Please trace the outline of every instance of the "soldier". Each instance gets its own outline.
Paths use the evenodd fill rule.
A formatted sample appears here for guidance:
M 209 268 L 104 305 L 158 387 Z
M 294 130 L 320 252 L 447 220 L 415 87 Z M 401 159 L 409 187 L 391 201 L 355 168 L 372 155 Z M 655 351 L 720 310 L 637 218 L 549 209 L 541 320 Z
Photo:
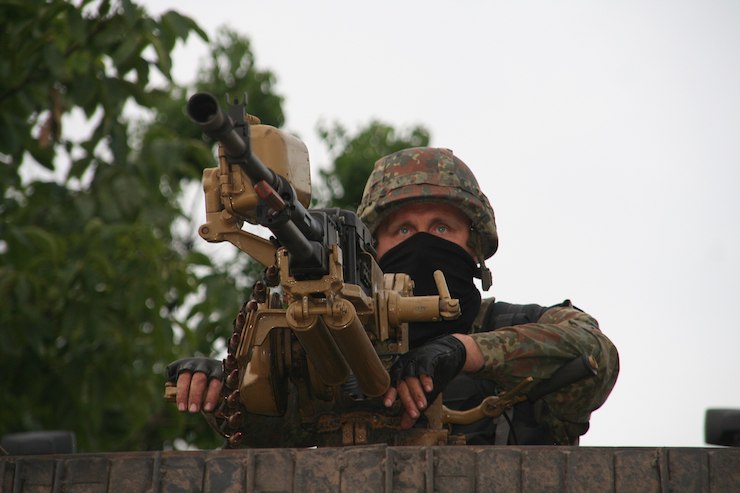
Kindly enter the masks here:
M 596 320 L 567 301 L 551 307 L 535 305 L 514 305 L 489 299 L 482 301 L 472 278 L 481 277 L 484 290 L 489 288 L 492 280 L 484 262 L 497 251 L 498 238 L 493 210 L 469 168 L 448 149 L 414 148 L 400 151 L 378 160 L 366 186 L 357 214 L 376 237 L 378 262 L 383 272 L 407 272 L 414 281 L 416 295 L 433 294 L 435 290 L 432 272 L 437 269 L 443 270 L 453 297 L 461 300 L 462 317 L 453 321 L 409 324 L 411 350 L 390 370 L 394 385 L 385 396 L 386 407 L 399 397 L 405 410 L 401 426 L 410 427 L 437 392 L 444 388 L 445 405 L 455 409 L 466 409 L 478 404 L 484 397 L 512 387 L 529 375 L 537 382 L 548 378 L 564 364 L 584 355 L 592 356 L 598 366 L 597 375 L 565 387 L 532 403 L 526 401 L 515 406 L 512 419 L 481 423 L 452 430 L 466 434 L 466 443 L 575 444 L 588 429 L 591 412 L 601 406 L 613 388 L 619 370 L 618 353 L 611 341 L 600 331 Z M 449 383 L 462 370 L 462 374 Z
M 402 428 L 411 428 L 434 397 L 444 389 L 445 406 L 455 409 L 469 409 L 486 397 L 511 388 L 529 375 L 539 382 L 548 379 L 561 367 L 577 358 L 588 357 L 598 368 L 596 375 L 566 386 L 532 402 L 525 401 L 513 407 L 513 412 L 495 421 L 486 420 L 474 425 L 453 427 L 453 433 L 464 433 L 468 444 L 575 444 L 588 429 L 591 412 L 601 406 L 613 388 L 619 370 L 618 353 L 612 342 L 600 331 L 596 320 L 567 301 L 554 306 L 515 305 L 488 299 L 483 302 L 473 279 L 479 277 L 485 290 L 491 286 L 491 276 L 484 262 L 497 251 L 498 239 L 493 209 L 469 168 L 447 148 L 411 148 L 383 157 L 376 162 L 357 212 L 377 240 L 377 260 L 383 272 L 407 272 L 415 282 L 414 295 L 437 294 L 432 272 L 438 269 L 444 272 L 452 297 L 460 300 L 462 315 L 458 320 L 409 324 L 410 351 L 400 357 L 391 369 L 392 386 L 383 397 L 387 407 L 399 398 L 403 405 Z M 221 384 L 220 361 L 189 358 L 169 367 L 169 380 L 177 380 L 177 404 L 181 411 L 213 410 L 217 401 Z

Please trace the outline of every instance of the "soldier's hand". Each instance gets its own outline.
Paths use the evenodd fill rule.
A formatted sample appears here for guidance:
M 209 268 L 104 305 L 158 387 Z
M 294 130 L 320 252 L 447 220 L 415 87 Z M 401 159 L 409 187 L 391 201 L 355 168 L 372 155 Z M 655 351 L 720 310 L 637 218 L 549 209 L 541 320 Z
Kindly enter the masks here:
M 389 408 L 398 397 L 404 407 L 404 413 L 401 420 L 401 427 L 405 429 L 410 428 L 428 405 L 463 368 L 466 361 L 466 347 L 456 336 L 448 335 L 433 340 L 400 356 L 391 368 L 390 372 L 391 380 L 391 387 L 384 396 L 384 404 Z
M 194 413 L 199 412 L 201 408 L 207 412 L 212 411 L 218 402 L 223 379 L 223 366 L 221 361 L 214 359 L 202 357 L 192 357 L 178 360 L 168 365 L 166 371 L 167 382 L 176 382 L 176 403 L 179 410 Z

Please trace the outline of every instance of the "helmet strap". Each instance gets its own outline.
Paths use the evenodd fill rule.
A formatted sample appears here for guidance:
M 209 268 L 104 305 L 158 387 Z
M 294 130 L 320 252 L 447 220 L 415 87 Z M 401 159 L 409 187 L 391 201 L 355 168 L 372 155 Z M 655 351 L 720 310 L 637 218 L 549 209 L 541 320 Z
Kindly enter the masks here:
M 492 275 L 490 270 L 486 266 L 482 257 L 479 257 L 480 267 L 480 274 L 482 285 L 482 290 L 487 291 L 492 285 Z
M 475 227 L 471 225 L 470 232 L 471 238 L 480 268 L 480 272 L 479 273 L 482 284 L 482 290 L 487 291 L 492 285 L 492 275 L 490 270 L 486 267 L 481 236 Z

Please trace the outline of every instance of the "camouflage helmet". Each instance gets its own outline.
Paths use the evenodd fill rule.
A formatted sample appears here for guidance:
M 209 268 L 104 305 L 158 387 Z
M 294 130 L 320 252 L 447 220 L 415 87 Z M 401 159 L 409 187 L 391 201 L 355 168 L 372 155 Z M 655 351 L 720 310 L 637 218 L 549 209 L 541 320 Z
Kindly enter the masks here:
M 373 234 L 388 215 L 399 207 L 410 203 L 428 201 L 436 201 L 448 203 L 456 207 L 469 217 L 472 229 L 469 245 L 476 254 L 483 269 L 483 261 L 491 256 L 497 251 L 498 241 L 494 213 L 487 197 L 483 194 L 475 177 L 467 165 L 448 149 L 442 148 L 418 147 L 399 151 L 381 158 L 377 161 L 365 187 L 362 199 L 358 209 L 358 216 L 368 227 Z

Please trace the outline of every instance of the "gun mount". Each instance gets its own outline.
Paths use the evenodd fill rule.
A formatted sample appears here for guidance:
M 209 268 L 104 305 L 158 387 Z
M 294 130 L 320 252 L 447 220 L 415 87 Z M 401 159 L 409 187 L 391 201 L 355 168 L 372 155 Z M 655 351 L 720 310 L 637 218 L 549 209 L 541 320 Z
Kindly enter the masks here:
M 353 212 L 339 209 L 307 209 L 311 196 L 308 152 L 301 141 L 246 114 L 244 103 L 234 102 L 225 113 L 212 95 L 201 93 L 191 96 L 186 111 L 208 137 L 219 141 L 218 166 L 204 171 L 206 222 L 198 231 L 209 242 L 229 241 L 267 268 L 265 279 L 256 283 L 252 298 L 237 316 L 225 365 L 226 378 L 222 405 L 214 414 L 212 423 L 234 446 L 242 442 L 255 446 L 342 444 L 381 442 L 414 444 L 418 439 L 400 432 L 400 406 L 387 411 L 379 399 L 391 385 L 388 370 L 397 355 L 408 350 L 407 322 L 452 319 L 460 315 L 459 301 L 450 297 L 442 272 L 435 276 L 440 296 L 413 296 L 413 281 L 406 274 L 382 272 L 375 260 L 373 237 Z M 245 222 L 266 227 L 275 236 L 268 240 L 241 228 Z M 446 442 L 446 429 L 435 429 L 432 433 L 432 443 Z

